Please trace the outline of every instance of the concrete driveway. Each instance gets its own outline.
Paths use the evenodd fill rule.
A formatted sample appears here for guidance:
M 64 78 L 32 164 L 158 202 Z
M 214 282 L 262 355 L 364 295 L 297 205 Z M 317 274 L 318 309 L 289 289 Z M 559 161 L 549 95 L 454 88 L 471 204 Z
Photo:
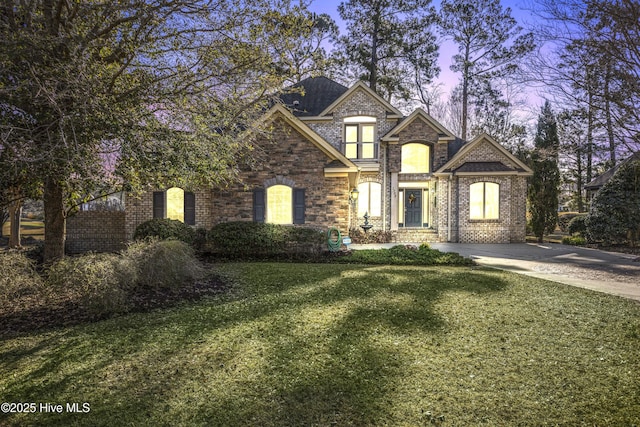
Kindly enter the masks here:
M 466 257 L 470 257 L 480 265 L 511 271 L 561 283 L 616 295 L 640 301 L 640 256 L 624 254 L 558 244 L 534 244 L 530 243 L 514 244 L 470 244 L 448 243 L 430 243 L 432 248 L 445 252 L 456 252 Z M 356 245 L 361 248 L 370 245 Z

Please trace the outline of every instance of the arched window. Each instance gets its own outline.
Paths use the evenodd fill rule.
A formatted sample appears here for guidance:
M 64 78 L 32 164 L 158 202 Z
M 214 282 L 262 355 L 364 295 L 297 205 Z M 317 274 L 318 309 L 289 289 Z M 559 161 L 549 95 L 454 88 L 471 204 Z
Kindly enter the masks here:
M 266 191 L 267 206 L 266 213 L 266 222 L 276 224 L 293 224 L 293 211 L 292 188 L 285 185 L 273 185 L 275 186 L 268 187 Z
M 428 145 L 417 143 L 411 143 L 402 145 L 401 156 L 401 173 L 430 173 L 430 148 Z
M 195 194 L 191 192 L 185 192 L 182 188 L 174 187 L 164 191 L 153 192 L 153 218 L 166 218 L 180 221 L 190 225 L 195 225 Z
M 490 182 L 476 182 L 478 183 L 471 184 L 469 189 L 470 213 L 470 219 L 499 219 L 499 184 Z
M 366 182 L 358 184 L 358 211 L 357 213 L 358 217 L 362 217 L 366 213 L 373 217 L 381 216 L 382 204 L 382 188 L 380 183 L 374 182 Z
M 167 190 L 166 195 L 166 218 L 180 221 L 184 223 L 184 191 L 180 188 L 174 187 Z

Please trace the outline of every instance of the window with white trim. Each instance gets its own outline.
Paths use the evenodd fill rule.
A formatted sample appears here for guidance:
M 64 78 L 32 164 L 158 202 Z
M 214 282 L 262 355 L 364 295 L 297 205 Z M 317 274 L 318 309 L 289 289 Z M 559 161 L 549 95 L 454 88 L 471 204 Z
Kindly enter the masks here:
M 419 143 L 411 143 L 402 145 L 401 154 L 401 173 L 430 173 L 430 147 L 427 145 Z
M 377 147 L 375 143 L 375 134 L 376 118 L 369 116 L 353 116 L 344 119 L 344 153 L 347 158 L 352 159 L 377 159 Z
M 499 219 L 499 184 L 491 182 L 477 182 L 469 186 L 470 219 Z
M 358 217 L 363 217 L 367 212 L 369 216 L 376 217 L 381 216 L 382 206 L 382 187 L 380 183 L 374 182 L 365 182 L 358 185 L 358 209 L 357 213 Z

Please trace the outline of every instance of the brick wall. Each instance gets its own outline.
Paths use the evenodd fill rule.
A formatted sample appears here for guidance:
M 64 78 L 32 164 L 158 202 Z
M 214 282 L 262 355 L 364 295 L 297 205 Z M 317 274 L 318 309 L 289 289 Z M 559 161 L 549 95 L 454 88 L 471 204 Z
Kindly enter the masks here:
M 126 215 L 125 224 L 126 235 L 128 239 L 132 239 L 136 227 L 143 222 L 153 219 L 153 190 L 139 195 L 128 195 L 125 203 L 126 207 Z M 211 198 L 213 193 L 209 190 L 202 190 L 198 191 L 194 191 L 195 196 L 196 222 L 195 227 L 210 229 L 214 223 L 211 210 L 212 206 Z
M 115 252 L 124 248 L 124 243 L 128 240 L 125 229 L 125 212 L 119 211 L 88 211 L 84 212 L 80 212 L 68 218 L 66 222 L 66 252 L 73 254 L 91 251 L 98 252 Z
M 446 162 L 447 150 L 447 145 L 442 143 L 438 144 L 438 133 L 433 127 L 421 119 L 416 119 L 398 134 L 399 138 L 398 144 L 389 144 L 389 172 L 393 173 L 401 171 L 401 157 L 402 145 L 414 142 L 424 143 L 430 147 L 431 163 L 431 171 L 435 170 L 440 166 L 441 158 L 444 152 L 444 162 Z
M 448 240 L 448 227 L 451 226 L 451 241 L 463 243 L 512 243 L 525 241 L 526 225 L 526 190 L 527 182 L 526 177 L 513 175 L 514 176 L 476 177 L 465 176 L 453 178 L 451 182 L 451 197 L 452 201 L 451 224 L 449 224 L 446 214 L 448 206 L 448 179 L 444 178 L 439 179 L 438 190 L 438 209 L 440 213 L 438 224 L 438 239 L 443 242 Z M 481 181 L 494 182 L 500 184 L 500 199 L 499 218 L 495 220 L 471 220 L 469 210 L 469 186 L 473 183 Z
M 345 233 L 348 229 L 349 207 L 349 185 L 347 177 L 336 177 L 328 178 L 324 176 L 324 168 L 331 160 L 311 142 L 281 120 L 276 120 L 271 138 L 256 140 L 256 149 L 260 158 L 251 170 L 241 171 L 240 176 L 242 184 L 225 190 L 214 192 L 212 198 L 212 218 L 214 223 L 233 221 L 253 221 L 253 189 L 264 188 L 274 184 L 284 184 L 297 188 L 305 189 L 305 225 L 323 228 L 335 226 Z
M 343 139 L 343 122 L 344 118 L 352 116 L 371 116 L 377 118 L 376 129 L 376 142 L 398 124 L 398 119 L 389 120 L 386 116 L 387 112 L 384 106 L 372 97 L 363 89 L 359 89 L 337 106 L 333 113 L 333 120 L 329 122 L 308 122 L 309 127 L 338 149 L 341 149 L 340 145 Z

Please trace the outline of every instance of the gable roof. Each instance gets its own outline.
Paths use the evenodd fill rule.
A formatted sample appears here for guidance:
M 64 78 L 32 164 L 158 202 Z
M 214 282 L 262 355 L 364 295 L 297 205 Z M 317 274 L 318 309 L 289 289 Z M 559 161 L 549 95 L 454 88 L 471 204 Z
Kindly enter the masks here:
M 417 120 L 422 120 L 438 132 L 438 139 L 445 141 L 452 141 L 456 139 L 455 135 L 448 130 L 427 113 L 422 108 L 418 108 L 384 136 L 381 140 L 389 142 L 397 141 L 399 137 L 399 133 L 408 127 L 412 123 Z
M 636 152 L 622 161 L 616 165 L 610 168 L 594 179 L 588 183 L 583 186 L 587 190 L 597 190 L 601 188 L 604 184 L 610 180 L 621 165 L 627 162 L 635 160 L 640 160 L 640 152 Z
M 452 158 L 434 173 L 434 175 L 467 174 L 513 174 L 529 176 L 533 175 L 533 171 L 525 164 L 517 158 L 491 137 L 484 132 L 462 147 Z M 465 162 L 455 168 L 453 167 L 461 158 L 481 144 L 483 142 L 487 142 L 493 146 L 511 162 L 516 167 L 510 167 L 499 161 L 473 162 Z
M 336 161 L 343 166 L 345 172 L 355 172 L 359 169 L 352 161 L 345 157 L 342 153 L 321 137 L 310 128 L 291 113 L 286 107 L 281 104 L 276 104 L 263 116 L 261 120 L 265 121 L 272 121 L 279 117 L 283 118 L 289 125 L 302 134 L 305 138 L 311 142 L 333 161 L 330 164 L 332 169 L 336 169 Z
M 358 90 L 362 90 L 364 91 L 378 102 L 386 109 L 388 113 L 390 112 L 392 117 L 399 118 L 403 117 L 403 114 L 395 107 L 388 102 L 374 91 L 367 86 L 365 82 L 360 81 L 348 89 L 317 115 L 322 116 L 330 114 L 336 108 L 346 99 Z
M 281 101 L 289 108 L 293 111 L 294 116 L 300 117 L 311 116 L 317 116 L 330 105 L 348 90 L 348 88 L 328 78 L 322 76 L 320 77 L 311 77 L 289 87 L 280 97 Z

